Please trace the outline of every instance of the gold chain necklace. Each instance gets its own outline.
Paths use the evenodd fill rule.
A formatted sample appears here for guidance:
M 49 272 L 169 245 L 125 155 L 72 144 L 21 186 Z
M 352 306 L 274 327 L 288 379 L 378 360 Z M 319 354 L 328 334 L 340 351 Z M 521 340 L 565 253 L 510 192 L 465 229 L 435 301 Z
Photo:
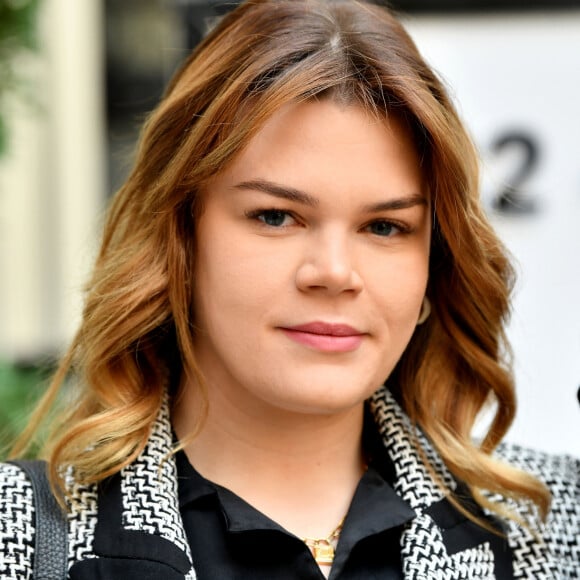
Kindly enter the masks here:
M 326 538 L 302 538 L 303 542 L 308 546 L 317 564 L 325 566 L 332 565 L 335 555 L 335 547 L 343 527 L 343 526 L 346 515 Z

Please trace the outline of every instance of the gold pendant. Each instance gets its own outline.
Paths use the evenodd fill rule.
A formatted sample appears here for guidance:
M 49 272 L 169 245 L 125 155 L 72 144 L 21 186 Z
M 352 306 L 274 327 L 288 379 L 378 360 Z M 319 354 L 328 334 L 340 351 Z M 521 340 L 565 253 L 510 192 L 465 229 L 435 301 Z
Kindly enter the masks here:
M 324 541 L 325 542 L 316 543 L 312 548 L 313 555 L 315 560 L 318 564 L 327 565 L 331 565 L 334 559 L 335 553 L 334 547 L 328 542 Z

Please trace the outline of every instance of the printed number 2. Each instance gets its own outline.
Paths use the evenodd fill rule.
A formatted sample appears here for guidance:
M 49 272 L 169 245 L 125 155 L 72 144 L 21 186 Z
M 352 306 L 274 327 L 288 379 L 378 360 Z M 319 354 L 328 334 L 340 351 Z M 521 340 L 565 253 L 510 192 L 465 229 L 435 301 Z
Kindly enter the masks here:
M 496 211 L 512 215 L 526 215 L 535 212 L 537 208 L 536 201 L 528 192 L 523 189 L 532 174 L 538 166 L 540 155 L 539 146 L 536 140 L 527 133 L 514 131 L 503 134 L 492 143 L 491 149 L 495 155 L 499 155 L 508 148 L 517 149 L 521 152 L 521 161 L 512 173 L 505 180 L 505 185 L 496 192 L 493 198 L 493 206 Z

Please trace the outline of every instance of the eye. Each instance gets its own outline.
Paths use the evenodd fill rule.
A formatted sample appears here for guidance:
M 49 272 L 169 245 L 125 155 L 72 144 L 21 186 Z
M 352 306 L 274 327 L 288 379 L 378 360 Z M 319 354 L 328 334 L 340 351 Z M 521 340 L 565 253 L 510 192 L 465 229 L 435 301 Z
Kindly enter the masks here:
M 403 227 L 392 222 L 383 220 L 376 220 L 369 224 L 365 227 L 366 231 L 378 236 L 384 237 L 388 237 L 404 231 Z
M 282 210 L 272 209 L 268 210 L 258 210 L 249 212 L 245 215 L 251 219 L 255 219 L 268 226 L 276 228 L 281 227 L 289 226 L 296 222 L 290 213 Z

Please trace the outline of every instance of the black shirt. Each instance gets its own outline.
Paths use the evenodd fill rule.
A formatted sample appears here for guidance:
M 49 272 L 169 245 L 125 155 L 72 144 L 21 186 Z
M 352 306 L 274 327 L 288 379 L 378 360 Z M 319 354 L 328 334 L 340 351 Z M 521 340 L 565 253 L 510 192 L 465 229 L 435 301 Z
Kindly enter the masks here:
M 179 482 L 180 509 L 191 549 L 198 580 L 320 580 L 324 578 L 308 547 L 298 538 L 229 490 L 207 480 L 194 469 L 183 452 L 179 452 L 176 457 Z M 365 448 L 372 459 L 356 490 L 345 520 L 338 544 L 329 580 L 371 580 L 375 578 L 399 580 L 403 578 L 400 555 L 400 538 L 403 526 L 415 516 L 414 511 L 394 491 L 391 484 L 394 479 L 393 467 L 389 457 L 379 440 L 371 420 L 371 429 L 365 428 Z
M 290 579 L 319 580 L 324 578 L 309 549 L 302 540 L 292 534 L 229 490 L 205 479 L 190 465 L 184 454 L 180 453 L 177 458 L 180 506 L 185 528 L 189 540 L 198 580 L 227 580 L 231 579 L 280 580 Z M 414 516 L 414 512 L 395 492 L 374 467 L 370 466 L 357 487 L 340 536 L 330 578 L 336 580 L 402 579 L 399 546 L 401 527 Z

